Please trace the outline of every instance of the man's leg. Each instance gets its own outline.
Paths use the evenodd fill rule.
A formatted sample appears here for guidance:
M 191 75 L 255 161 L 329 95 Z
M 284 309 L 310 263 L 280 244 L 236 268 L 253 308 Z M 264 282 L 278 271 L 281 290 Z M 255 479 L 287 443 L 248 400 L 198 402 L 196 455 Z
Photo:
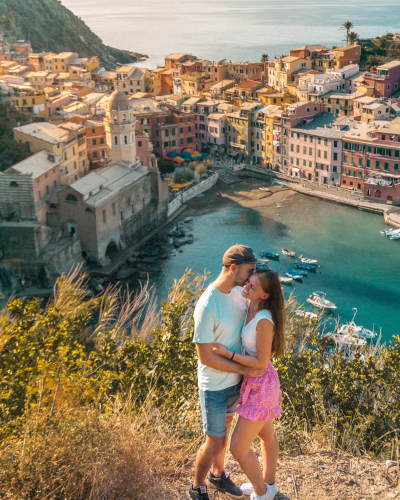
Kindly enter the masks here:
M 197 488 L 199 486 L 205 485 L 207 473 L 218 457 L 222 456 L 222 464 L 221 473 L 223 468 L 223 459 L 226 448 L 226 436 L 218 437 L 206 435 L 206 441 L 199 449 L 196 457 L 195 466 L 195 476 L 193 484 L 193 488 Z
M 226 451 L 229 435 L 230 426 L 232 422 L 233 418 L 233 416 L 229 416 L 226 418 L 227 432 L 227 433 L 225 437 L 225 441 L 223 449 L 220 452 L 215 458 L 213 462 L 212 461 L 211 471 L 214 477 L 220 477 L 224 468 L 224 463 Z

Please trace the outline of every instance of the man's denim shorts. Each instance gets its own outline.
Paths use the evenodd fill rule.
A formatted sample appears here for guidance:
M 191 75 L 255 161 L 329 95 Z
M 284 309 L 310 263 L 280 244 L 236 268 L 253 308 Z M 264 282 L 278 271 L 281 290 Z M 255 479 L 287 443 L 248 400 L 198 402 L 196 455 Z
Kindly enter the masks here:
M 200 398 L 203 423 L 203 432 L 209 436 L 220 437 L 225 436 L 227 432 L 226 417 L 234 415 L 237 406 L 242 382 L 238 383 L 238 384 L 219 391 L 202 391 L 200 388 Z

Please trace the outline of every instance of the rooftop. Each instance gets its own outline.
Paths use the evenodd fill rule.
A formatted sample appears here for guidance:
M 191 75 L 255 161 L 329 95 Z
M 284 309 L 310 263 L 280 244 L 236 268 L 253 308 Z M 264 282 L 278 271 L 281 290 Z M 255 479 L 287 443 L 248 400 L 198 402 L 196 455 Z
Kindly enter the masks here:
M 304 50 L 315 51 L 328 50 L 330 49 L 322 45 L 305 45 L 303 46 L 295 49 L 291 49 L 292 52 L 292 50 L 295 51 Z
M 173 60 L 180 59 L 190 54 L 185 54 L 173 53 L 166 57 L 165 59 L 169 60 Z
M 21 174 L 31 175 L 33 179 L 37 178 L 59 165 L 61 160 L 61 156 L 56 155 L 47 150 L 43 150 L 16 164 L 9 168 L 4 172 L 17 172 Z M 50 159 L 50 158 L 54 158 L 54 161 Z
M 68 138 L 68 132 L 64 130 L 53 124 L 45 122 L 37 122 L 14 128 L 13 130 L 19 131 L 28 135 L 53 144 L 57 144 L 60 142 L 66 141 Z
M 340 139 L 343 135 L 348 134 L 349 131 L 356 123 L 352 117 L 347 117 L 337 122 L 335 120 L 336 116 L 332 113 L 322 113 L 314 117 L 312 121 L 300 126 L 292 127 L 292 132 L 300 132 L 315 136 L 323 137 L 325 138 Z
M 377 67 L 378 70 L 383 69 L 388 69 L 399 66 L 400 65 L 400 61 L 399 60 L 395 60 L 378 66 Z
M 355 122 L 355 126 L 342 137 L 352 140 L 367 140 L 371 141 L 372 139 L 370 134 L 378 130 L 378 129 L 385 128 L 385 132 L 390 133 L 390 131 L 394 132 L 394 130 L 397 126 L 398 133 L 400 133 L 400 124 L 393 124 L 393 131 L 386 127 L 396 121 L 391 122 L 384 120 L 379 120 L 377 121 L 372 121 L 368 123 L 364 122 Z
M 84 201 L 88 205 L 94 208 L 100 207 L 109 200 L 117 196 L 120 191 L 136 182 L 149 173 L 148 168 L 141 166 L 133 169 L 117 164 L 112 166 L 103 168 L 91 173 L 75 182 L 69 186 L 75 190 L 83 196 L 88 195 L 90 196 Z M 91 192 L 99 188 L 101 189 L 90 197 Z
M 348 44 L 343 46 L 337 47 L 332 51 L 344 51 L 352 49 L 356 47 L 358 45 L 356 44 Z
M 299 57 L 295 56 L 286 56 L 282 58 L 281 61 L 285 63 L 290 63 L 300 59 Z
M 258 86 L 260 86 L 263 84 L 259 81 L 247 80 L 243 82 L 235 86 L 237 87 L 234 88 L 241 89 L 246 89 L 251 90 Z

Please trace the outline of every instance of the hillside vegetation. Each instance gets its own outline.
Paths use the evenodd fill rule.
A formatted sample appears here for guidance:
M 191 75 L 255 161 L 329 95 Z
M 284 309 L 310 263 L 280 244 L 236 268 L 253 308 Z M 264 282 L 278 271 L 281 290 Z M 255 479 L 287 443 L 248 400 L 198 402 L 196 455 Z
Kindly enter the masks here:
M 400 60 L 400 39 L 398 35 L 397 36 L 390 33 L 387 33 L 386 35 L 372 39 L 366 39 L 358 41 L 362 45 L 360 67 L 366 70 L 370 69 L 375 66 L 395 60 Z
M 91 31 L 87 25 L 57 0 L 0 0 L 0 31 L 5 35 L 15 36 L 19 39 L 30 40 L 34 51 L 49 51 L 57 53 L 65 51 L 77 52 L 82 57 L 90 57 L 96 55 L 100 58 L 102 65 L 107 69 L 114 69 L 116 61 L 123 64 L 135 62 L 143 55 L 117 49 L 104 45 L 99 37 Z

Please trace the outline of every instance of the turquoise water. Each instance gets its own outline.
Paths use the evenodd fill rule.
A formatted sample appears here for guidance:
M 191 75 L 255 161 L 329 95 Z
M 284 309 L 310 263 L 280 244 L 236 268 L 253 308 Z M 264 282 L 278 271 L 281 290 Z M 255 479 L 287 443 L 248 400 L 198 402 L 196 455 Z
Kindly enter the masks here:
M 205 59 L 218 60 L 225 58 L 234 61 L 248 60 L 259 61 L 262 53 L 268 53 L 271 60 L 275 55 L 288 54 L 289 49 L 307 44 L 343 45 L 344 32 L 338 30 L 342 23 L 349 20 L 353 22 L 355 31 L 362 37 L 372 37 L 399 30 L 400 14 L 398 0 L 386 0 L 379 2 L 372 0 L 337 0 L 333 1 L 309 0 L 288 0 L 281 2 L 270 0 L 253 0 L 249 2 L 238 0 L 123 0 L 114 3 L 107 0 L 61 0 L 64 5 L 84 20 L 95 33 L 101 37 L 104 43 L 120 48 L 151 55 L 151 59 L 145 62 L 144 66 L 153 68 L 162 63 L 165 56 L 175 52 L 191 53 Z
M 294 264 L 295 260 L 282 255 L 281 248 L 291 248 L 299 255 L 317 259 L 321 266 L 316 274 L 312 273 L 302 283 L 295 284 L 293 294 L 312 311 L 305 299 L 314 291 L 321 290 L 327 293 L 327 298 L 336 304 L 338 308 L 334 316 L 344 321 L 351 320 L 354 306 L 357 310 L 356 323 L 379 332 L 382 328 L 382 340 L 389 341 L 392 335 L 399 334 L 400 276 L 400 241 L 391 241 L 379 233 L 385 227 L 382 216 L 368 213 L 297 194 L 283 201 L 280 207 L 253 209 L 236 206 L 197 216 L 195 210 L 184 212 L 177 220 L 182 220 L 189 215 L 194 216 L 193 229 L 195 244 L 183 246 L 183 252 L 161 263 L 161 272 L 156 277 L 157 293 L 160 298 L 164 298 L 175 277 L 180 277 L 187 267 L 197 272 L 208 270 L 215 279 L 220 270 L 223 251 L 235 243 L 243 243 L 252 247 L 257 253 L 266 250 L 281 254 L 280 262 L 270 261 L 271 267 L 281 274 Z M 286 298 L 293 288 L 285 286 Z

